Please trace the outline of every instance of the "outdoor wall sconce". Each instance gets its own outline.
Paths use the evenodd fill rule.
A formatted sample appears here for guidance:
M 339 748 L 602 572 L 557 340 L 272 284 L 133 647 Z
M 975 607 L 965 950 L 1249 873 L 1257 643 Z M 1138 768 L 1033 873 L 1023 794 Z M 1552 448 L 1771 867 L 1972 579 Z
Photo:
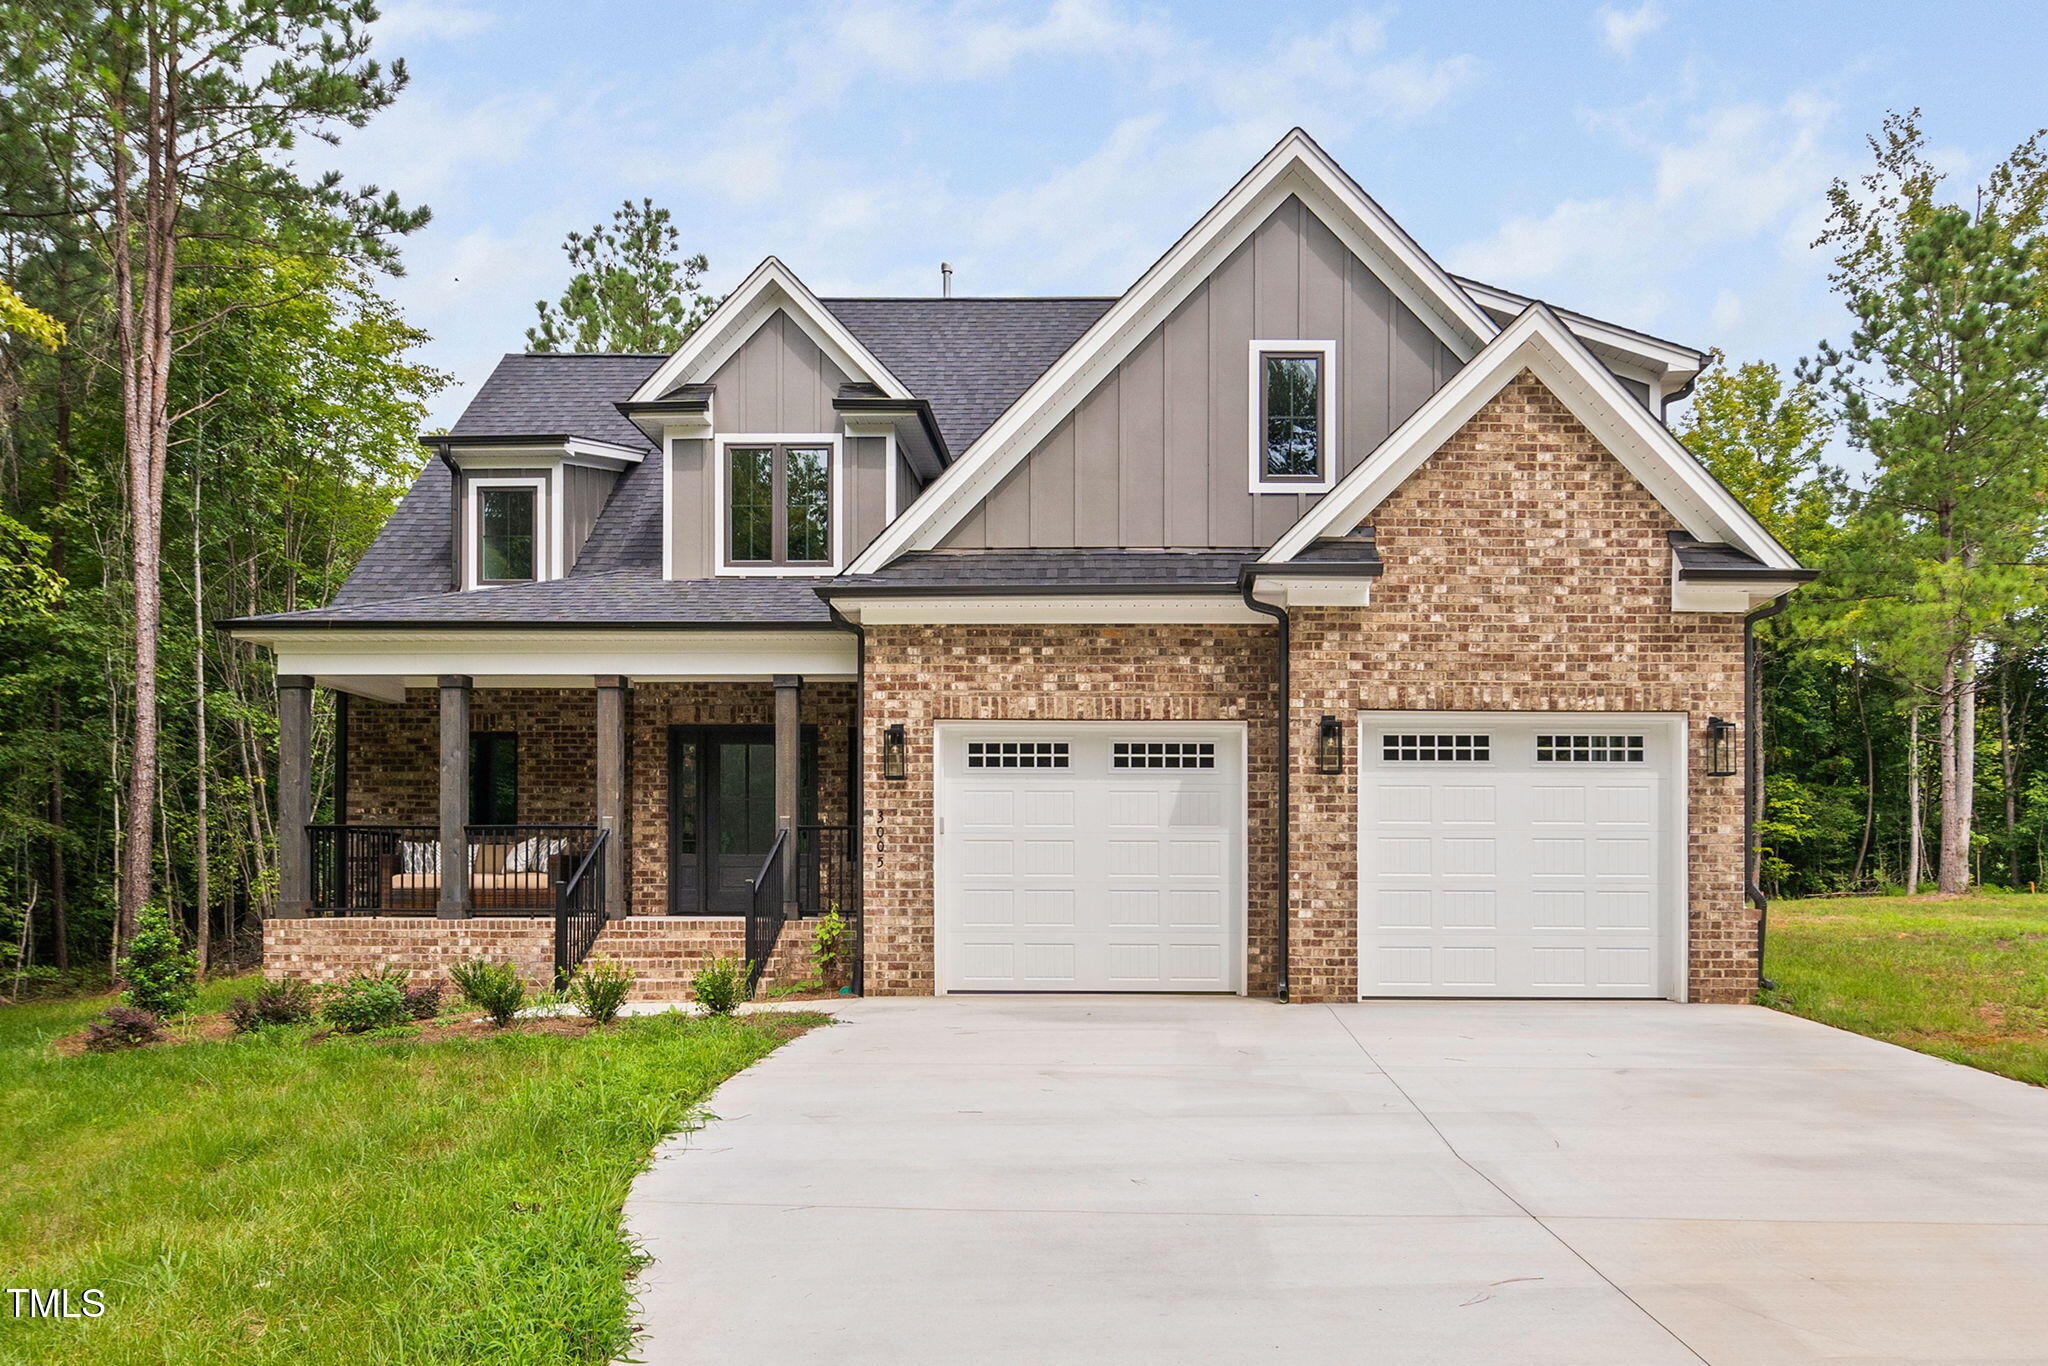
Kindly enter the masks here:
M 1319 728 L 1317 752 L 1319 773 L 1326 775 L 1341 774 L 1343 767 L 1342 724 L 1332 715 L 1326 714 L 1321 717 Z
M 886 780 L 899 781 L 907 778 L 906 737 L 905 725 L 896 722 L 887 727 L 884 733 L 883 759 L 883 776 Z
M 1737 775 L 1734 738 L 1737 728 L 1735 723 L 1716 716 L 1707 721 L 1707 776 L 1728 777 Z

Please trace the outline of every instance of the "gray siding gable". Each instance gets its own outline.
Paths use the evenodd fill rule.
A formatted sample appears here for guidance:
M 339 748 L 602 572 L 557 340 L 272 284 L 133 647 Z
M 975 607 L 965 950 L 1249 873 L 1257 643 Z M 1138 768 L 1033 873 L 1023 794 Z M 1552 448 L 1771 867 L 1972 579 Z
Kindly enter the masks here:
M 1103 547 L 1174 548 L 1267 546 L 1314 505 L 1315 495 L 1251 493 L 1251 341 L 1259 339 L 1335 341 L 1337 473 L 1347 473 L 1454 373 L 1459 362 L 1426 324 L 1299 199 L 1290 196 L 1036 448 L 940 543 L 947 548 Z

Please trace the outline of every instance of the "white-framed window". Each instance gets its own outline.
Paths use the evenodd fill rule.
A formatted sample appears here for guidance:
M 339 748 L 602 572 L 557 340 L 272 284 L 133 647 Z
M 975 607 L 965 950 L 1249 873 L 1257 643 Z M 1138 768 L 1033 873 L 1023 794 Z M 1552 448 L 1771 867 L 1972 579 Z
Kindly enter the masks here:
M 1070 766 L 1070 744 L 1065 741 L 1004 740 L 998 741 L 970 740 L 967 745 L 966 766 L 970 769 L 1066 769 Z
M 1639 734 L 1623 735 L 1597 734 L 1539 734 L 1536 738 L 1536 760 L 1545 763 L 1641 763 L 1645 761 L 1645 737 Z
M 537 581 L 553 577 L 554 505 L 549 478 L 532 476 L 470 476 L 465 479 L 466 521 L 464 583 L 471 588 Z
M 836 574 L 843 565 L 845 478 L 843 443 L 839 434 L 735 434 L 718 436 L 714 444 L 714 495 L 717 503 L 718 573 L 725 575 L 799 576 Z
M 1388 733 L 1382 736 L 1381 759 L 1387 762 L 1484 762 L 1490 760 L 1490 734 L 1426 734 Z
M 1251 491 L 1298 494 L 1327 492 L 1336 483 L 1337 347 L 1332 340 L 1254 340 L 1250 343 Z

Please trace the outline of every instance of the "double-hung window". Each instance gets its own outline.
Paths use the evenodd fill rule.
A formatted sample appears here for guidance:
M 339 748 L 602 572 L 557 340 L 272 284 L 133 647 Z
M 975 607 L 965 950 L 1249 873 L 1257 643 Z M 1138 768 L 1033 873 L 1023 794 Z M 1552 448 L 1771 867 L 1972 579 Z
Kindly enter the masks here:
M 1331 419 L 1333 404 L 1333 343 L 1312 341 L 1256 341 L 1252 343 L 1252 485 L 1255 492 L 1326 492 L 1334 481 Z
M 833 566 L 833 480 L 834 442 L 793 439 L 758 440 L 736 437 L 723 446 L 725 564 L 741 570 L 830 570 Z
M 473 586 L 479 587 L 535 581 L 546 576 L 544 480 L 528 478 L 473 479 L 470 491 L 471 517 L 469 528 L 471 543 L 469 577 Z

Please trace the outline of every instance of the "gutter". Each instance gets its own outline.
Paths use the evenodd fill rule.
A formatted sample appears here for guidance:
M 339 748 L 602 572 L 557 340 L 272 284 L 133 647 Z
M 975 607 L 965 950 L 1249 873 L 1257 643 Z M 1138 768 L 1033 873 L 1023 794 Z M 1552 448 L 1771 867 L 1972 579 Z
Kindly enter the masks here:
M 1756 990 L 1774 990 L 1776 983 L 1764 976 L 1763 967 L 1769 909 L 1768 901 L 1754 876 L 1758 863 L 1755 830 L 1757 815 L 1757 783 L 1760 760 L 1760 696 L 1754 628 L 1756 624 L 1782 613 L 1789 604 L 1789 597 L 1782 596 L 1745 616 L 1743 634 L 1746 742 L 1744 750 L 1744 874 L 1746 895 L 1759 912 L 1756 942 Z
M 864 628 L 827 602 L 832 617 L 856 637 L 856 674 L 854 770 L 849 796 L 855 869 L 854 892 L 856 907 L 852 992 L 857 997 L 864 996 L 865 972 L 865 752 L 867 741 L 865 725 L 865 667 L 867 642 Z
M 1284 1003 L 1289 1000 L 1289 942 L 1291 873 L 1290 866 L 1290 794 L 1291 748 L 1290 619 L 1285 608 L 1258 601 L 1254 596 L 1256 567 L 1247 565 L 1239 578 L 1240 595 L 1248 610 L 1273 618 L 1278 626 L 1278 710 L 1279 752 L 1278 783 L 1276 980 L 1277 998 Z

